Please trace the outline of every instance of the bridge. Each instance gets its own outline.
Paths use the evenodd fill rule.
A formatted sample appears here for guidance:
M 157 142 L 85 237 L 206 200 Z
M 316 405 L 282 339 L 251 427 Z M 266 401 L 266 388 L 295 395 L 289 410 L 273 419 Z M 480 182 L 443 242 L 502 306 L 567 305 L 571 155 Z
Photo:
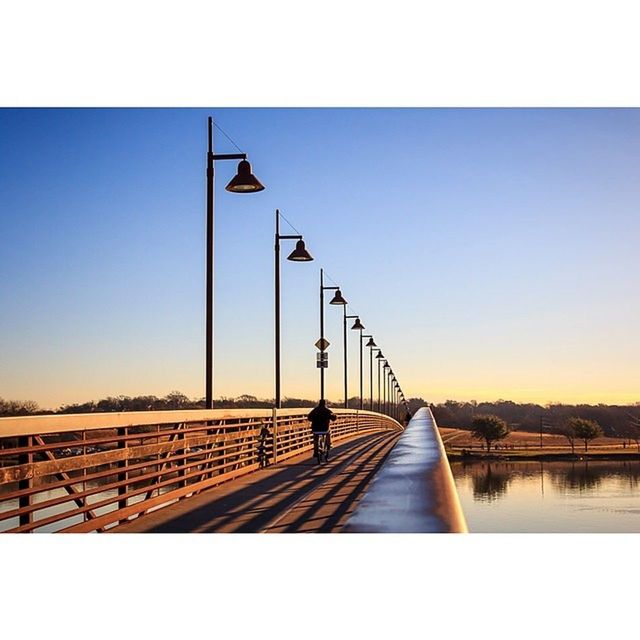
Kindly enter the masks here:
M 48 415 L 0 419 L 0 531 L 9 532 L 372 532 L 465 532 L 466 525 L 437 426 L 429 408 L 423 406 L 406 426 L 386 414 L 352 409 L 336 409 L 337 419 L 332 425 L 333 446 L 329 463 L 318 465 L 312 455 L 312 438 L 306 415 L 309 409 L 200 410 Z

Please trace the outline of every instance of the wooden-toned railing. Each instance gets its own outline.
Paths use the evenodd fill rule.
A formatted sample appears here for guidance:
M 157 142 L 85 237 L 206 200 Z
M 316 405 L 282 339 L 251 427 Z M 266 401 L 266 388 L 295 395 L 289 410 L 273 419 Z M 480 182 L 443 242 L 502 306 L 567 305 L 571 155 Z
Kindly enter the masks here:
M 62 415 L 9 418 L 0 418 L 0 532 L 62 531 L 67 532 L 104 531 L 118 524 L 197 493 L 203 490 L 312 448 L 312 438 L 307 418 L 308 408 L 275 411 L 271 410 L 198 410 Z M 337 420 L 331 426 L 333 441 L 354 437 L 360 433 L 403 428 L 399 423 L 385 415 L 366 411 L 336 410 Z

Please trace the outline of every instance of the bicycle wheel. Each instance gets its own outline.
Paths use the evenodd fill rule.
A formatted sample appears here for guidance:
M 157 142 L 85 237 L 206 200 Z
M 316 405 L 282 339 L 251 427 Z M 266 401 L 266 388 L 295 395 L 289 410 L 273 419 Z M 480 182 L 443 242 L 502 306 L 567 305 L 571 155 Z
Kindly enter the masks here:
M 323 435 L 322 440 L 322 459 L 323 457 L 325 463 L 328 462 L 328 440 L 326 435 Z

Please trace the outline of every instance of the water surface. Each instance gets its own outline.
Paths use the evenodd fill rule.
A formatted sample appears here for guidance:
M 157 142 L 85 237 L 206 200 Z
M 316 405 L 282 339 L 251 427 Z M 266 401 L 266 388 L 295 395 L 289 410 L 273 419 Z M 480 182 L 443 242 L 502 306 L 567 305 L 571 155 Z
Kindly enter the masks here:
M 451 466 L 469 530 L 476 532 L 640 532 L 640 461 L 555 461 L 549 462 L 531 461 L 497 462 L 490 461 L 452 462 Z

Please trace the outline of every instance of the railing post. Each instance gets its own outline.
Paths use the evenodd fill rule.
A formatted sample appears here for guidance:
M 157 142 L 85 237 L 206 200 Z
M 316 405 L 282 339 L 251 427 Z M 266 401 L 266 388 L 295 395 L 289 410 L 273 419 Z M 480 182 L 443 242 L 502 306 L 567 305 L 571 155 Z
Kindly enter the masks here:
M 126 496 L 128 488 L 128 484 L 124 484 L 117 487 L 118 498 L 118 510 L 123 509 L 127 507 L 127 500 Z M 118 483 L 128 481 L 128 474 L 126 470 L 128 466 L 128 457 L 124 457 L 126 459 L 117 461 L 117 467 L 124 470 L 118 471 L 117 478 Z M 119 450 L 128 448 L 128 441 L 123 439 L 128 435 L 128 427 L 121 427 L 117 429 L 117 435 L 118 439 L 117 446 Z M 123 524 L 126 520 L 119 520 L 119 524 Z
M 272 430 L 273 434 L 272 438 L 273 444 L 273 464 L 275 465 L 277 462 L 277 408 L 274 407 L 272 410 Z
M 33 454 L 30 450 L 29 452 L 20 454 L 18 461 L 19 465 L 30 465 L 33 461 Z M 33 513 L 30 511 L 19 516 L 19 524 L 20 526 L 33 524 Z M 32 436 L 18 437 L 18 446 L 22 448 L 31 448 L 33 444 Z M 33 488 L 33 478 L 31 473 L 28 478 L 19 481 L 18 486 L 19 490 L 28 489 Z M 31 494 L 19 497 L 19 508 L 29 507 L 31 504 Z
M 181 461 L 179 475 L 181 478 L 179 485 L 181 487 L 187 487 L 187 481 L 186 477 L 187 473 L 187 467 L 188 461 L 186 447 L 186 433 L 185 431 L 186 425 L 184 424 L 177 425 L 178 429 L 182 428 L 179 438 L 182 442 L 182 446 L 179 450 L 179 455 L 184 456 Z

